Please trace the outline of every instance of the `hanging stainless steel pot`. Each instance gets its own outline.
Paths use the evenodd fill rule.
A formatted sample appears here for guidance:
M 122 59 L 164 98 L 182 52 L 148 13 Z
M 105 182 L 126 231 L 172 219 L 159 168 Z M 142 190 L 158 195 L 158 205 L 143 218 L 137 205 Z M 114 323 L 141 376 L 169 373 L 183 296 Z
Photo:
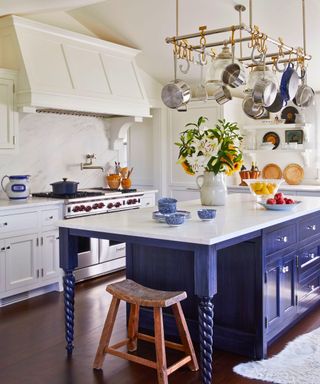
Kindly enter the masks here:
M 184 104 L 188 103 L 191 97 L 191 91 L 189 86 L 184 82 L 180 80 L 176 80 L 171 82 L 164 86 L 161 93 L 161 97 L 164 104 L 168 107 L 172 109 L 176 109 Z
M 301 85 L 300 85 L 298 89 L 295 97 L 293 101 L 297 106 L 305 108 L 311 106 L 314 100 L 314 95 L 315 95 L 314 91 L 310 86 L 303 84 Z
M 235 54 L 235 45 L 233 40 L 232 43 L 232 63 L 228 65 L 227 65 L 222 74 L 222 82 L 227 85 L 228 85 L 233 88 L 237 88 L 241 85 L 245 84 L 246 80 L 246 75 L 242 64 L 240 63 L 236 63 L 234 62 Z
M 252 97 L 255 104 L 260 104 L 265 107 L 268 107 L 273 104 L 277 95 L 277 87 L 275 83 L 269 80 L 263 78 L 258 80 L 257 81 L 254 86 L 252 94 Z
M 299 85 L 299 77 L 292 63 L 289 63 L 286 69 L 283 73 L 281 78 L 280 89 L 281 94 L 285 102 L 292 100 L 295 96 L 297 92 Z
M 212 95 L 216 102 L 220 105 L 221 105 L 233 99 L 229 90 L 226 86 L 222 85 L 217 87 L 216 87 Z
M 247 116 L 251 118 L 256 119 L 262 116 L 265 111 L 264 107 L 261 105 L 255 104 L 252 96 L 246 96 L 243 101 L 242 106 L 242 108 L 244 112 Z

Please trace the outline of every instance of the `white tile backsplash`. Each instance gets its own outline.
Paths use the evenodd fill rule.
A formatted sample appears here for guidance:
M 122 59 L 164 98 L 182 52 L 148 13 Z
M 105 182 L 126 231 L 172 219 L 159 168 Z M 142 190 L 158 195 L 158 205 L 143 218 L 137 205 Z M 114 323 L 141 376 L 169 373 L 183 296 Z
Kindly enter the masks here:
M 83 188 L 104 185 L 104 180 L 105 173 L 100 170 L 80 170 L 80 163 L 85 161 L 86 154 L 96 154 L 94 164 L 106 168 L 118 160 L 118 152 L 109 149 L 109 133 L 107 120 L 90 117 L 83 117 L 66 115 L 44 114 L 20 114 L 19 131 L 19 152 L 6 155 L 0 154 L 0 174 L 1 180 L 4 175 L 27 174 L 31 175 L 30 187 L 32 192 L 51 191 L 50 183 L 61 180 L 64 176 L 70 180 L 79 182 L 79 188 Z M 5 193 L 1 190 L 0 198 L 5 197 Z

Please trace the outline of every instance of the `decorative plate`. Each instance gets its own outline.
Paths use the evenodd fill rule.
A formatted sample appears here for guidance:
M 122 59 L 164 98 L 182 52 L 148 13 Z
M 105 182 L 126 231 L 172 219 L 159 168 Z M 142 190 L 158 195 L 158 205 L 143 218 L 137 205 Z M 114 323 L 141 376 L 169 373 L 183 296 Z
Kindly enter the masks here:
M 287 165 L 283 172 L 283 176 L 285 180 L 288 184 L 295 185 L 300 184 L 300 183 L 303 179 L 304 175 L 304 171 L 302 167 L 298 164 L 294 163 L 290 163 L 292 164 Z
M 281 118 L 284 119 L 285 119 L 285 124 L 290 124 L 295 123 L 296 115 L 300 113 L 298 111 L 295 107 L 291 106 L 287 106 L 289 107 L 284 108 L 281 113 Z
M 280 140 L 280 138 L 278 134 L 274 132 L 267 132 L 263 137 L 263 142 L 269 142 L 273 144 L 274 145 L 273 149 L 275 149 L 279 146 Z
M 281 211 L 290 211 L 295 209 L 301 202 L 302 201 L 295 201 L 295 203 L 291 204 L 268 204 L 264 202 L 256 202 L 261 205 L 268 210 Z
M 268 163 L 262 170 L 262 177 L 266 179 L 281 179 L 282 177 L 282 173 L 281 169 L 278 165 L 273 163 Z
M 166 223 L 166 216 L 169 216 L 173 214 L 171 213 L 167 214 L 163 214 L 158 211 L 154 211 L 152 214 L 152 218 L 157 221 L 159 222 Z M 188 211 L 181 210 L 177 210 L 175 213 L 184 215 L 186 220 L 191 218 L 191 213 Z

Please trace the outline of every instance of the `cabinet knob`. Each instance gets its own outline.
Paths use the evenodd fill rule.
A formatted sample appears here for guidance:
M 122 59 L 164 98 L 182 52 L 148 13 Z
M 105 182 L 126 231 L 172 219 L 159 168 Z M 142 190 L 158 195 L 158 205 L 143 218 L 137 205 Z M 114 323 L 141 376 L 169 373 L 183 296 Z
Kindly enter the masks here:
M 284 266 L 286 267 L 282 267 L 282 273 L 284 274 L 289 272 L 289 266 Z
M 287 243 L 288 241 L 288 237 L 286 236 L 281 236 L 280 238 L 279 236 L 276 240 L 280 242 Z
M 310 290 L 312 291 L 316 288 L 315 287 L 314 285 L 309 285 Z
M 53 218 L 53 216 L 49 216 L 49 219 L 52 220 Z
M 316 229 L 316 225 L 314 224 L 312 225 L 307 226 L 307 229 L 310 230 L 315 231 Z
M 9 223 L 5 222 L 4 221 L 3 226 L 7 226 L 8 224 Z
M 3 247 L 2 246 L 1 251 L 3 251 L 7 248 Z
M 8 250 L 12 248 L 9 246 L 6 247 L 7 251 Z
M 314 259 L 315 258 L 315 254 L 313 253 L 309 253 L 309 257 L 310 259 Z

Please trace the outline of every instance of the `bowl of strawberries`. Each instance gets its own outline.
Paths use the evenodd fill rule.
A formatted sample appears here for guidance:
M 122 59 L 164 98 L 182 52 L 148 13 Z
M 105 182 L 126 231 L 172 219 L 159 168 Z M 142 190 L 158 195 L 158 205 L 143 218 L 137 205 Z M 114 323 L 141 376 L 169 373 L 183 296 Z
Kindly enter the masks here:
M 268 198 L 266 201 L 257 203 L 261 205 L 267 209 L 271 210 L 284 211 L 290 211 L 296 208 L 301 202 L 302 201 L 297 201 L 291 198 L 287 197 L 285 197 L 283 193 L 276 193 L 273 198 Z

